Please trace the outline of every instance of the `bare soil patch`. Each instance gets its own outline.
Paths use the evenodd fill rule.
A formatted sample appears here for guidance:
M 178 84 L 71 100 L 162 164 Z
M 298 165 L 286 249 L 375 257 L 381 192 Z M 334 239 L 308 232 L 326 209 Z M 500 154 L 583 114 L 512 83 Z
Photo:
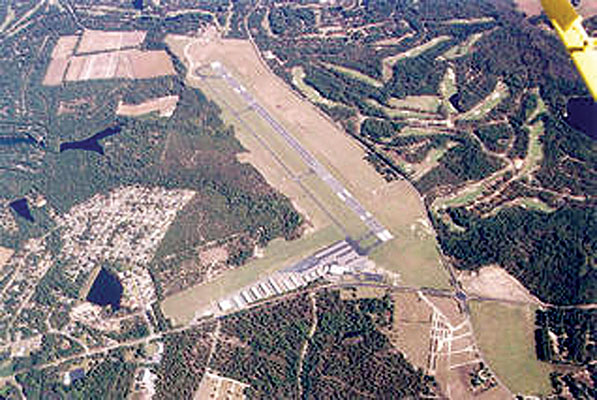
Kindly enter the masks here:
M 505 270 L 497 266 L 488 266 L 482 268 L 477 272 L 463 272 L 459 277 L 464 289 L 471 295 L 496 299 L 511 301 L 534 303 L 539 303 L 538 299 L 531 294 L 526 288 Z
M 49 65 L 45 76 L 43 81 L 43 85 L 48 86 L 56 86 L 61 84 L 69 63 L 69 59 L 57 58 L 59 59 L 52 59 Z
M 133 49 L 73 57 L 65 79 L 68 81 L 80 81 L 102 79 L 124 78 L 135 79 L 146 79 L 175 74 L 174 66 L 167 53 L 163 50 L 149 51 L 144 51 Z
M 80 36 L 70 35 L 68 36 L 63 36 L 59 38 L 53 50 L 52 55 L 52 59 L 57 59 L 59 58 L 64 59 L 70 57 L 73 53 Z
M 142 43 L 147 33 L 143 31 L 112 31 L 84 30 L 80 43 L 77 50 L 77 54 L 81 54 L 112 50 L 119 50 L 125 48 L 138 46 Z
M 116 111 L 116 115 L 134 116 L 138 116 L 150 113 L 151 112 L 157 111 L 159 116 L 164 117 L 169 117 L 174 113 L 180 96 L 174 95 L 172 96 L 167 96 L 148 100 L 139 104 L 125 104 L 120 102 Z
M 0 268 L 2 268 L 8 261 L 12 256 L 14 254 L 14 250 L 9 248 L 1 247 L 0 248 Z

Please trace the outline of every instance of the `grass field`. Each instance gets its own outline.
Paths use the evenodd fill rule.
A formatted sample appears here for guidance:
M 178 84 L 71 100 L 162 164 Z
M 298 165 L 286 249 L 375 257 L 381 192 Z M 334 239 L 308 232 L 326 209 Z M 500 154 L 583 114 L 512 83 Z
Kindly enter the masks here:
M 544 133 L 543 121 L 539 121 L 529 127 L 529 144 L 527 156 L 524 162 L 524 166 L 520 174 L 522 175 L 526 175 L 540 165 L 541 161 L 543 158 L 543 151 L 542 144 L 538 138 Z
M 550 366 L 537 360 L 534 347 L 534 306 L 512 306 L 491 302 L 470 302 L 470 306 L 472 321 L 477 342 L 486 360 L 492 369 L 504 384 L 514 393 L 541 395 L 549 394 L 550 389 L 549 374 L 551 370 Z
M 323 63 L 323 65 L 330 69 L 331 69 L 361 81 L 365 83 L 379 88 L 383 87 L 383 82 L 380 81 L 362 73 L 359 71 L 349 68 L 334 64 L 328 63 Z
M 480 32 L 470 36 L 470 37 L 461 44 L 455 46 L 451 48 L 440 56 L 445 59 L 450 60 L 458 58 L 467 55 L 478 40 L 483 36 L 485 32 Z
M 462 115 L 461 118 L 465 120 L 477 120 L 482 118 L 494 108 L 503 100 L 508 97 L 509 93 L 507 85 L 502 82 L 498 82 L 492 93 L 489 95 L 473 108 Z
M 304 82 L 305 73 L 302 67 L 299 66 L 292 69 L 293 84 L 300 90 L 302 94 L 306 96 L 312 102 L 324 104 L 330 106 L 339 105 L 339 104 L 324 97 L 316 90 L 311 86 Z
M 384 81 L 390 79 L 392 75 L 392 68 L 394 64 L 398 61 L 402 59 L 411 57 L 415 57 L 432 48 L 438 44 L 450 39 L 450 36 L 439 36 L 427 42 L 401 53 L 388 57 L 387 57 L 382 60 L 383 74 Z
M 302 259 L 327 245 L 343 238 L 342 234 L 336 229 L 330 226 L 301 239 L 290 241 L 279 239 L 274 240 L 265 248 L 264 257 L 256 259 L 236 269 L 227 271 L 215 280 L 206 284 L 196 286 L 167 298 L 162 303 L 162 309 L 167 318 L 171 318 L 174 324 L 185 324 L 191 321 L 196 310 L 203 308 L 227 294 L 234 292 L 258 280 L 262 277 Z

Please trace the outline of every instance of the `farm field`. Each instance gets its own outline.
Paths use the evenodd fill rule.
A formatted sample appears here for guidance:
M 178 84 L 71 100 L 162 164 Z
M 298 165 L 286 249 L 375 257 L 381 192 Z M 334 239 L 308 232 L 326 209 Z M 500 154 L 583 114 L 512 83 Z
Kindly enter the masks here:
M 195 315 L 196 310 L 200 310 L 207 307 L 213 302 L 227 294 L 238 290 L 260 279 L 260 278 L 300 260 L 329 244 L 335 241 L 343 239 L 341 233 L 331 226 L 300 239 L 292 241 L 286 241 L 282 239 L 277 239 L 271 242 L 264 250 L 264 256 L 253 260 L 244 265 L 233 270 L 227 271 L 215 280 L 206 284 L 195 286 L 165 299 L 161 306 L 164 313 L 176 325 L 181 325 L 189 323 Z
M 491 368 L 508 388 L 514 393 L 520 393 L 537 395 L 550 393 L 549 373 L 552 367 L 537 360 L 534 347 L 534 332 L 535 306 L 513 306 L 492 302 L 470 302 L 471 317 L 478 345 Z
M 145 40 L 146 32 L 142 31 L 109 31 L 85 30 L 82 35 L 77 50 L 77 54 L 89 53 L 113 50 L 119 50 L 125 48 L 138 46 Z

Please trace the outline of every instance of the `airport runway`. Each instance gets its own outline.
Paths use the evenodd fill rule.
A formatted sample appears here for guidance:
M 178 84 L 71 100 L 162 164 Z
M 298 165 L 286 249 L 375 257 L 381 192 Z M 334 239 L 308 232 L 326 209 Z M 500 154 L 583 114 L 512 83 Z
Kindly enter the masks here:
M 307 150 L 301 145 L 299 141 L 288 132 L 280 123 L 276 121 L 266 109 L 259 104 L 256 100 L 231 74 L 227 72 L 224 66 L 217 62 L 213 62 L 211 66 L 214 71 L 237 93 L 244 99 L 248 106 L 256 112 L 262 118 L 285 140 L 287 144 L 297 152 L 303 161 L 321 180 L 325 182 L 336 195 L 365 223 L 372 233 L 376 235 L 378 239 L 384 242 L 393 238 L 392 234 L 368 211 L 355 198 L 337 179 L 333 177 L 321 163 Z

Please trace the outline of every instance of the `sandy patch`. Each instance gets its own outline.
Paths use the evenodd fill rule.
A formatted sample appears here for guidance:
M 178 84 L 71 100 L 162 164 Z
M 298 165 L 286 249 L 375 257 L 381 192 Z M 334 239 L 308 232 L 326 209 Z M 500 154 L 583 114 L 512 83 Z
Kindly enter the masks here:
M 179 98 L 177 95 L 172 95 L 148 100 L 139 104 L 125 104 L 120 102 L 116 111 L 116 115 L 133 116 L 138 116 L 150 113 L 151 112 L 157 111 L 159 116 L 164 117 L 168 117 L 172 115 L 176 108 Z
M 199 254 L 199 259 L 202 265 L 214 265 L 220 263 L 226 262 L 228 258 L 228 252 L 225 246 L 215 247 L 201 251 Z
M 77 50 L 77 54 L 80 54 L 96 52 L 112 50 L 119 50 L 125 48 L 138 46 L 145 40 L 146 32 L 142 31 L 108 31 L 84 30 L 80 43 Z
M 4 266 L 12 256 L 14 252 L 14 250 L 9 248 L 1 247 L 0 248 L 0 268 Z
M 174 67 L 170 58 L 166 52 L 162 50 L 150 51 L 142 51 L 134 49 L 106 53 L 92 54 L 84 56 L 76 56 L 72 58 L 71 64 L 66 75 L 66 81 L 78 81 L 102 79 L 124 78 L 135 79 L 146 79 L 175 74 Z
M 497 266 L 489 266 L 481 268 L 478 272 L 463 272 L 459 278 L 466 292 L 470 295 L 510 301 L 539 303 L 539 300 L 529 293 L 527 289 L 511 275 L 503 269 Z
M 59 58 L 64 59 L 70 57 L 73 53 L 77 43 L 80 37 L 73 35 L 68 36 L 64 36 L 59 38 L 53 50 L 52 55 L 52 59 L 57 59 Z
M 69 59 L 57 58 L 59 59 L 52 59 L 49 65 L 45 76 L 43 81 L 43 85 L 48 86 L 56 86 L 61 84 L 69 63 Z

